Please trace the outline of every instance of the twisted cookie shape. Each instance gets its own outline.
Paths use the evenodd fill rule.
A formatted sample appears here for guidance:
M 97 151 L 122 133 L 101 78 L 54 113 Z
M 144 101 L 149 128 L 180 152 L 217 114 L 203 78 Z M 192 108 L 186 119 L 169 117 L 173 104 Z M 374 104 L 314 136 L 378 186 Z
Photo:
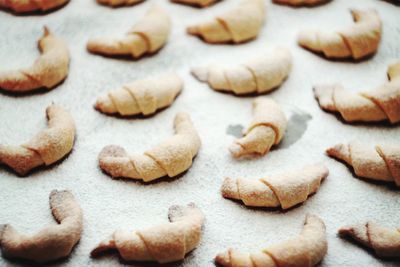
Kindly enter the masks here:
M 42 54 L 30 67 L 23 69 L 0 72 L 0 88 L 6 91 L 17 93 L 21 93 L 41 88 L 51 89 L 65 79 L 68 74 L 69 66 L 69 54 L 67 46 L 64 40 L 54 36 L 47 27 L 44 27 L 44 35 L 39 39 L 38 44 L 40 50 Z
M 201 228 L 204 221 L 204 216 L 200 209 L 196 207 L 192 202 L 186 206 L 170 206 L 168 216 L 170 223 L 154 226 L 143 230 L 131 231 L 127 232 L 121 231 L 117 231 L 108 239 L 100 243 L 91 253 L 92 257 L 97 257 L 103 252 L 112 249 L 117 249 L 123 259 L 129 261 L 156 261 L 159 263 L 165 263 L 177 261 L 184 259 L 185 255 L 192 250 L 199 244 L 201 236 Z
M 40 11 L 45 12 L 50 10 L 55 9 L 67 3 L 70 0 L 0 0 L 0 7 L 2 8 L 11 9 L 13 12 L 18 13 L 24 13 L 29 12 Z
M 137 4 L 142 2 L 145 0 L 97 0 L 98 3 L 103 5 L 107 5 L 113 7 L 124 6 L 128 6 Z
M 287 77 L 291 69 L 292 59 L 290 51 L 286 48 L 276 48 L 270 52 L 252 59 L 242 64 L 234 66 L 229 66 L 211 65 L 207 67 L 200 67 L 192 69 L 192 73 L 199 81 L 206 82 L 216 91 L 227 91 L 239 95 L 254 93 L 260 94 L 268 92 L 280 86 Z
M 380 181 L 393 182 L 398 186 L 400 186 L 400 145 L 379 145 L 373 146 L 369 144 L 356 142 L 352 142 L 348 144 L 340 144 L 328 149 L 326 154 L 336 159 L 341 160 L 353 167 L 354 171 L 357 176 Z
M 293 237 L 286 241 L 268 247 L 259 252 L 251 253 L 246 253 L 231 249 L 223 253 L 218 254 L 215 259 L 217 263 L 225 267 L 234 267 L 238 266 L 245 267 L 287 267 L 291 266 L 302 267 L 311 267 L 320 263 L 327 252 L 326 230 L 325 225 L 321 219 L 314 215 L 307 215 L 303 229 L 300 235 Z
M 400 229 L 393 229 L 384 227 L 378 224 L 371 222 L 367 222 L 369 223 L 364 224 L 349 226 L 341 228 L 339 231 L 340 236 L 344 237 L 347 236 L 351 237 L 358 242 L 368 248 L 372 249 L 378 257 L 385 258 L 399 258 L 400 254 Z
M 104 113 L 109 114 L 115 114 L 117 113 L 123 116 L 128 115 L 135 115 L 140 114 L 147 115 L 154 114 L 159 109 L 165 108 L 172 104 L 176 97 L 181 92 L 183 85 L 183 81 L 176 73 L 168 73 L 149 78 L 135 81 L 125 85 L 118 89 L 112 90 L 101 96 L 96 101 L 95 108 Z
M 317 192 L 323 179 L 328 176 L 329 171 L 324 165 L 314 165 L 305 166 L 301 169 L 276 175 L 269 176 L 256 180 L 239 178 L 237 179 L 225 178 L 221 189 L 222 197 L 242 200 L 246 206 L 259 207 L 280 207 L 283 209 L 287 209 L 306 201 L 309 195 Z
M 354 93 L 347 91 L 340 85 L 318 86 L 314 87 L 314 94 L 318 101 L 322 109 L 333 112 L 339 112 L 344 119 L 349 122 L 360 121 L 367 122 L 388 121 L 393 124 L 400 121 L 400 62 L 389 66 L 387 73 L 390 81 L 375 89 L 367 92 L 358 93 Z
M 287 5 L 294 6 L 310 6 L 319 5 L 330 1 L 332 0 L 273 0 L 274 3 Z
M 46 109 L 48 121 L 48 128 L 40 132 L 29 141 L 21 145 L 16 146 L 10 145 L 0 145 L 0 162 L 12 168 L 17 173 L 20 175 L 25 175 L 32 169 L 42 165 L 49 165 L 59 160 L 71 151 L 74 143 L 75 133 L 75 125 L 72 117 L 66 110 L 59 106 L 53 104 Z
M 169 0 L 172 2 L 183 4 L 196 6 L 201 7 L 206 7 L 211 5 L 220 0 Z
M 378 48 L 381 39 L 382 25 L 381 21 L 377 12 L 373 9 L 363 10 L 352 9 L 351 13 L 356 24 L 346 29 L 340 30 L 336 32 L 329 32 L 314 30 L 306 30 L 300 33 L 298 39 L 298 44 L 309 50 L 321 53 L 328 58 L 337 58 L 341 59 L 346 58 L 360 59 L 376 52 Z
M 173 177 L 186 171 L 192 164 L 193 157 L 195 157 L 200 147 L 201 142 L 199 137 L 188 114 L 182 112 L 175 115 L 174 126 L 176 134 L 143 154 L 144 155 L 128 155 L 125 150 L 121 147 L 113 145 L 107 146 L 103 149 L 99 155 L 99 164 L 101 169 L 113 177 L 122 177 L 136 179 L 140 179 L 147 182 L 166 176 Z
M 200 36 L 205 41 L 209 43 L 226 43 L 230 42 L 235 43 L 241 43 L 255 38 L 259 33 L 263 24 L 265 16 L 264 0 L 242 0 L 236 8 L 224 13 L 209 21 L 188 27 L 187 32 L 193 35 Z
M 171 24 L 170 19 L 165 10 L 157 6 L 153 6 L 147 13 L 124 37 L 117 39 L 106 37 L 90 39 L 87 44 L 87 48 L 89 52 L 108 56 L 125 56 L 130 55 L 134 58 L 138 58 L 146 54 L 154 53 L 163 47 L 167 40 L 170 32 Z
M 4 256 L 8 258 L 19 258 L 41 263 L 52 261 L 66 257 L 70 254 L 73 248 L 80 239 L 83 226 L 82 219 L 82 210 L 70 191 L 61 191 L 53 190 L 50 194 L 50 206 L 53 216 L 58 223 L 57 225 L 48 226 L 32 236 L 23 235 L 17 232 L 12 226 L 7 224 L 0 227 L 0 245 Z
M 263 155 L 267 153 L 273 145 L 279 144 L 283 137 L 287 126 L 287 120 L 279 105 L 271 99 L 262 97 L 258 97 L 253 102 L 253 119 L 249 127 L 244 132 L 244 137 L 236 140 L 234 142 L 229 149 L 232 155 L 237 158 L 246 155 L 256 154 Z

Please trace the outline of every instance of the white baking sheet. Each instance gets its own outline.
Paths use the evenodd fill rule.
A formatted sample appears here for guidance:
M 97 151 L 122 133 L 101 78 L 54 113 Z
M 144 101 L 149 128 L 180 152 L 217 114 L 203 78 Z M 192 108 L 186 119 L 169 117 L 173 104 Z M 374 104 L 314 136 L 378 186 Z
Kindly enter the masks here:
M 206 218 L 201 245 L 175 266 L 213 266 L 213 259 L 216 254 L 230 247 L 252 252 L 300 232 L 306 212 L 318 214 L 326 223 L 330 250 L 320 266 L 399 266 L 394 262 L 383 262 L 364 250 L 336 236 L 337 229 L 345 224 L 375 220 L 389 226 L 399 226 L 400 193 L 391 187 L 369 183 L 355 178 L 346 166 L 324 155 L 325 148 L 337 143 L 357 139 L 372 143 L 399 141 L 400 127 L 345 124 L 332 115 L 321 111 L 312 95 L 312 85 L 319 83 L 341 82 L 350 90 L 371 89 L 386 81 L 386 66 L 400 57 L 400 8 L 387 2 L 376 0 L 335 0 L 329 4 L 313 8 L 293 8 L 275 5 L 266 0 L 267 20 L 258 38 L 254 41 L 241 45 L 210 45 L 185 34 L 185 27 L 213 16 L 235 5 L 238 1 L 226 0 L 204 10 L 170 3 L 165 0 L 148 0 L 138 6 L 114 9 L 98 5 L 94 0 L 72 0 L 67 6 L 55 12 L 42 16 L 16 16 L 0 11 L 0 69 L 5 70 L 29 65 L 37 56 L 36 40 L 42 35 L 42 25 L 48 25 L 53 32 L 67 40 L 72 57 L 69 76 L 65 82 L 50 92 L 18 97 L 0 94 L 0 143 L 17 144 L 29 139 L 33 134 L 45 127 L 45 109 L 52 101 L 71 110 L 77 126 L 77 139 L 72 153 L 61 163 L 22 178 L 0 168 L 0 223 L 11 223 L 21 232 L 32 233 L 53 222 L 48 205 L 48 195 L 52 189 L 71 189 L 84 210 L 84 231 L 80 242 L 67 260 L 53 265 L 58 266 L 123 266 L 116 256 L 108 256 L 94 260 L 89 257 L 90 250 L 101 240 L 118 228 L 132 230 L 167 221 L 167 208 L 173 204 L 184 204 L 193 201 L 205 212 Z M 190 67 L 214 62 L 235 63 L 242 59 L 255 56 L 278 45 L 289 46 L 294 56 L 293 70 L 288 80 L 277 90 L 268 95 L 280 103 L 288 117 L 295 114 L 289 125 L 287 140 L 281 147 L 260 158 L 240 161 L 231 159 L 228 148 L 234 137 L 227 133 L 249 123 L 251 116 L 251 102 L 254 97 L 238 97 L 213 91 L 205 84 L 200 83 L 189 74 Z M 177 111 L 189 112 L 202 139 L 202 146 L 189 171 L 179 178 L 146 185 L 138 182 L 112 179 L 100 171 L 97 162 L 97 155 L 106 144 L 119 144 L 131 152 L 141 153 L 173 133 L 172 122 Z M 286 212 L 250 209 L 220 196 L 219 189 L 224 176 L 256 178 L 316 162 L 323 162 L 330 169 L 330 175 L 323 183 L 319 192 L 302 205 Z M 331 29 L 352 24 L 349 7 L 376 8 L 383 20 L 383 37 L 378 53 L 370 59 L 359 63 L 328 61 L 296 46 L 296 35 L 299 30 L 311 27 Z M 103 115 L 91 108 L 100 93 L 133 80 L 175 69 L 185 81 L 185 88 L 172 106 L 152 117 L 144 119 L 120 119 Z M 173 19 L 173 30 L 168 43 L 158 54 L 137 61 L 105 58 L 87 53 L 85 47 L 88 37 L 122 34 L 140 18 L 153 3 L 159 3 L 167 9 Z M 20 264 L 0 258 L 0 266 L 16 266 Z

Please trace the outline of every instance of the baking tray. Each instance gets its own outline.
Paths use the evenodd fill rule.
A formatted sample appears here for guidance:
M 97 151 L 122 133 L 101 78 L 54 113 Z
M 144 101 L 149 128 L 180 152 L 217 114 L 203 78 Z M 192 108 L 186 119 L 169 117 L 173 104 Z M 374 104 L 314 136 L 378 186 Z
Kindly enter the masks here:
M 5 70 L 29 65 L 38 55 L 36 42 L 42 33 L 42 26 L 46 25 L 57 35 L 67 39 L 71 55 L 70 72 L 65 82 L 49 92 L 18 97 L 0 94 L 0 143 L 17 144 L 29 139 L 33 134 L 45 127 L 45 108 L 52 102 L 65 106 L 71 111 L 77 126 L 77 139 L 72 153 L 60 163 L 22 178 L 0 168 L 0 223 L 11 223 L 21 232 L 32 233 L 53 222 L 48 203 L 48 195 L 52 189 L 71 189 L 84 210 L 84 230 L 81 240 L 67 260 L 59 262 L 53 266 L 123 266 L 116 255 L 93 260 L 89 256 L 90 250 L 101 240 L 117 229 L 138 229 L 167 221 L 167 210 L 170 205 L 194 202 L 204 211 L 206 217 L 201 244 L 183 260 L 171 266 L 214 266 L 213 259 L 217 253 L 231 247 L 247 251 L 255 251 L 300 233 L 306 213 L 314 213 L 321 217 L 327 226 L 329 250 L 320 266 L 396 266 L 395 262 L 381 261 L 365 250 L 337 237 L 337 230 L 341 225 L 375 220 L 387 226 L 399 226 L 400 193 L 392 187 L 363 181 L 354 177 L 346 166 L 324 155 L 324 150 L 331 145 L 356 139 L 372 143 L 399 141 L 400 127 L 383 125 L 347 124 L 320 109 L 312 94 L 313 84 L 341 82 L 347 89 L 355 91 L 374 88 L 386 81 L 386 67 L 400 57 L 400 8 L 390 3 L 377 0 L 335 0 L 328 4 L 312 8 L 293 8 L 276 5 L 266 1 L 267 20 L 258 38 L 251 42 L 239 45 L 210 45 L 184 33 L 187 26 L 211 17 L 238 4 L 235 0 L 223 1 L 209 8 L 201 9 L 170 3 L 166 0 L 148 0 L 136 6 L 114 9 L 99 5 L 93 0 L 72 0 L 68 5 L 50 14 L 19 16 L 0 11 L 0 69 Z M 240 97 L 216 92 L 190 75 L 190 68 L 214 62 L 233 63 L 255 56 L 279 45 L 290 47 L 294 59 L 292 71 L 288 80 L 278 89 L 268 95 L 281 104 L 289 119 L 288 132 L 284 142 L 266 156 L 249 160 L 233 160 L 227 149 L 241 128 L 250 122 L 252 97 Z M 97 155 L 106 144 L 121 145 L 131 152 L 141 153 L 173 133 L 172 122 L 177 111 L 185 111 L 189 113 L 201 137 L 202 146 L 191 168 L 177 179 L 165 179 L 157 183 L 147 184 L 126 180 L 113 180 L 98 168 Z M 313 162 L 322 162 L 329 168 L 330 174 L 317 193 L 302 205 L 288 211 L 252 209 L 221 197 L 219 190 L 224 176 L 257 178 L 295 168 Z M 383 38 L 378 52 L 374 57 L 358 63 L 328 61 L 297 46 L 296 35 L 302 29 L 313 27 L 335 29 L 352 24 L 350 7 L 377 9 L 383 21 Z M 148 118 L 121 119 L 104 115 L 94 110 L 93 105 L 98 94 L 133 80 L 159 73 L 169 70 L 176 70 L 184 80 L 185 87 L 172 106 Z M 138 60 L 114 59 L 89 54 L 85 48 L 88 37 L 123 34 L 155 3 L 165 6 L 172 18 L 173 26 L 169 42 L 158 54 Z M 0 258 L 0 266 L 19 266 L 20 264 Z

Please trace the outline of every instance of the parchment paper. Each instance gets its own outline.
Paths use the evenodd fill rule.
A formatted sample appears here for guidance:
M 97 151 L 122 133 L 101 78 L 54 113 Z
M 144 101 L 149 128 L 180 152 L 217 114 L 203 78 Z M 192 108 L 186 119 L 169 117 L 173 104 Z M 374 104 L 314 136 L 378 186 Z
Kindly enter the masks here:
M 327 157 L 323 152 L 331 145 L 356 139 L 372 143 L 399 141 L 400 128 L 381 125 L 352 125 L 344 123 L 331 114 L 322 111 L 313 96 L 311 87 L 315 84 L 341 82 L 347 89 L 355 91 L 374 88 L 386 81 L 386 67 L 400 57 L 400 8 L 394 5 L 380 0 L 335 0 L 328 4 L 314 8 L 293 8 L 276 5 L 266 1 L 267 19 L 258 39 L 242 45 L 209 45 L 185 33 L 186 26 L 205 20 L 237 4 L 236 0 L 225 0 L 210 8 L 200 9 L 170 3 L 165 0 L 148 0 L 137 6 L 114 9 L 98 5 L 94 0 L 72 0 L 66 7 L 46 15 L 17 16 L 0 11 L 0 69 L 5 70 L 29 65 L 38 55 L 36 42 L 42 33 L 42 26 L 46 25 L 57 35 L 67 39 L 72 57 L 69 75 L 65 82 L 50 92 L 18 97 L 0 94 L 0 144 L 18 144 L 27 140 L 46 125 L 45 108 L 52 102 L 62 105 L 71 111 L 77 126 L 77 139 L 72 153 L 60 163 L 22 178 L 0 168 L 0 223 L 10 223 L 23 233 L 33 233 L 54 222 L 49 209 L 48 196 L 52 189 L 71 189 L 84 210 L 84 230 L 81 240 L 68 259 L 53 266 L 123 266 L 116 256 L 107 256 L 94 260 L 89 257 L 90 249 L 117 229 L 138 229 L 167 221 L 167 210 L 170 205 L 194 202 L 205 212 L 206 220 L 200 245 L 181 262 L 171 266 L 212 266 L 216 254 L 230 247 L 248 251 L 255 251 L 300 233 L 306 213 L 318 214 L 327 225 L 329 251 L 320 266 L 400 266 L 395 262 L 385 262 L 377 259 L 365 250 L 337 237 L 337 230 L 342 225 L 373 220 L 390 227 L 399 226 L 400 192 L 386 185 L 369 183 L 353 177 L 351 170 L 341 163 Z M 227 149 L 242 126 L 246 126 L 251 120 L 251 102 L 254 97 L 241 97 L 215 92 L 189 75 L 190 67 L 216 62 L 231 64 L 256 56 L 278 45 L 290 47 L 294 58 L 293 69 L 288 80 L 277 90 L 267 95 L 280 103 L 290 120 L 287 138 L 282 145 L 263 157 L 250 160 L 233 160 Z M 98 168 L 97 155 L 106 144 L 122 145 L 130 153 L 141 153 L 173 133 L 172 124 L 175 114 L 179 111 L 189 112 L 201 137 L 202 146 L 190 170 L 177 179 L 168 179 L 148 185 L 128 180 L 113 180 Z M 285 212 L 249 209 L 238 203 L 222 198 L 219 191 L 224 176 L 257 178 L 295 168 L 314 162 L 323 162 L 330 169 L 330 175 L 323 183 L 318 193 L 300 206 Z M 335 29 L 352 24 L 349 7 L 377 9 L 383 21 L 383 37 L 378 53 L 373 57 L 360 63 L 328 61 L 297 46 L 296 35 L 303 28 Z M 129 82 L 168 70 L 176 70 L 185 81 L 185 88 L 172 106 L 149 118 L 121 119 L 103 115 L 92 108 L 98 94 Z M 163 5 L 172 17 L 173 30 L 168 43 L 158 54 L 138 60 L 113 59 L 89 54 L 85 48 L 88 37 L 123 34 L 142 17 L 148 8 L 155 3 Z M 20 262 L 14 263 L 0 257 L 0 266 L 19 266 Z

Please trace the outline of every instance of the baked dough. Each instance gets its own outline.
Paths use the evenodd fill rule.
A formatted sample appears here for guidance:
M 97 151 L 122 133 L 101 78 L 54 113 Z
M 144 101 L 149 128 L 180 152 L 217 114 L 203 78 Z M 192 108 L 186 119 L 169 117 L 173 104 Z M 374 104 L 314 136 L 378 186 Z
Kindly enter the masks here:
M 258 97 L 253 102 L 253 119 L 250 125 L 244 132 L 244 137 L 236 140 L 234 142 L 229 149 L 232 155 L 237 158 L 242 156 L 255 154 L 262 155 L 267 153 L 273 145 L 279 144 L 283 137 L 287 126 L 287 120 L 279 105 L 274 100 L 264 97 Z
M 103 5 L 107 5 L 113 7 L 124 6 L 128 6 L 137 4 L 142 2 L 145 0 L 97 0 L 98 3 Z
M 201 37 L 205 41 L 209 43 L 241 43 L 255 38 L 259 33 L 264 22 L 265 14 L 264 0 L 242 0 L 239 5 L 231 10 L 220 15 L 213 19 L 187 28 L 187 33 Z
M 167 73 L 141 80 L 137 80 L 127 84 L 118 89 L 112 90 L 101 96 L 96 101 L 95 108 L 100 111 L 107 114 L 115 114 L 117 113 L 123 116 L 140 114 L 147 115 L 153 114 L 158 110 L 170 106 L 177 96 L 181 91 L 183 87 L 183 81 L 176 73 Z
M 355 22 L 355 25 L 345 29 L 333 32 L 314 30 L 306 30 L 300 33 L 298 39 L 298 44 L 307 49 L 318 53 L 322 53 L 325 57 L 341 59 L 346 58 L 352 58 L 357 60 L 373 54 L 377 51 L 381 39 L 382 25 L 381 21 L 377 12 L 374 9 L 362 10 L 351 9 L 351 13 Z
M 344 227 L 339 230 L 339 234 L 343 237 L 348 236 L 352 238 L 364 246 L 373 250 L 378 257 L 385 258 L 399 258 L 400 254 L 400 229 L 387 228 L 373 222 L 367 222 L 369 223 Z
M 87 48 L 89 52 L 108 56 L 128 56 L 130 55 L 134 58 L 139 58 L 146 54 L 153 54 L 162 48 L 166 43 L 170 33 L 171 23 L 169 16 L 164 9 L 158 6 L 153 6 L 141 20 L 129 31 L 122 37 L 117 39 L 108 37 L 94 38 L 89 40 L 87 44 Z
M 42 165 L 49 165 L 61 159 L 72 150 L 75 134 L 75 125 L 72 117 L 66 110 L 59 106 L 52 104 L 46 110 L 48 121 L 48 128 L 40 132 L 29 141 L 21 145 L 0 145 L 0 163 L 7 165 L 20 175 L 26 175 L 31 170 Z
M 366 92 L 358 93 L 354 93 L 346 90 L 340 85 L 336 85 L 318 86 L 314 87 L 314 94 L 319 103 L 320 107 L 325 110 L 333 112 L 339 112 L 345 121 L 352 122 L 358 121 L 369 122 L 388 121 L 393 124 L 400 122 L 400 72 L 398 71 L 400 68 L 400 62 L 399 62 L 388 67 L 388 76 L 390 81 L 375 89 Z
M 17 93 L 32 91 L 41 88 L 51 89 L 61 82 L 67 77 L 69 69 L 69 54 L 67 46 L 64 40 L 54 36 L 47 27 L 44 27 L 44 35 L 38 40 L 38 45 L 42 55 L 30 67 L 23 69 L 0 72 L 0 88 L 6 91 Z
M 357 142 L 352 142 L 348 144 L 340 144 L 328 149 L 326 154 L 336 159 L 341 160 L 353 167 L 355 174 L 360 177 L 379 181 L 394 182 L 398 186 L 400 186 L 400 145 L 391 144 L 393 145 L 378 145 L 374 146 L 370 144 Z
M 246 253 L 231 249 L 223 253 L 218 254 L 215 259 L 217 263 L 225 267 L 261 267 L 287 267 L 291 266 L 302 267 L 311 267 L 316 265 L 321 262 L 327 251 L 328 246 L 326 236 L 326 230 L 325 225 L 321 219 L 314 215 L 307 215 L 303 229 L 300 235 L 293 237 L 286 241 L 268 247 L 259 252 L 251 253 Z
M 143 230 L 131 231 L 127 232 L 121 231 L 115 231 L 110 238 L 100 243 L 91 253 L 92 257 L 97 257 L 105 251 L 116 249 L 124 260 L 129 261 L 156 261 L 159 263 L 167 263 L 182 260 L 188 252 L 192 251 L 200 243 L 202 225 L 204 221 L 204 216 L 201 210 L 191 203 L 186 206 L 170 206 L 168 216 L 170 223 L 167 223 L 151 227 Z
M 120 177 L 138 179 L 148 182 L 165 176 L 172 177 L 176 176 L 186 171 L 192 165 L 192 161 L 199 149 L 201 144 L 200 139 L 188 114 L 182 112 L 175 115 L 174 126 L 176 134 L 168 139 L 152 148 L 141 155 L 128 155 L 122 147 L 114 145 L 105 146 L 99 156 L 99 164 L 101 169 L 113 177 Z
M 183 4 L 196 6 L 201 7 L 206 7 L 211 5 L 215 3 L 220 0 L 171 0 L 171 2 Z
M 14 0 L 0 0 L 0 8 L 10 9 L 11 10 L 16 13 L 23 13 L 39 11 L 44 12 L 52 10 L 62 6 L 68 2 L 70 1 L 68 0 Z
M 268 52 L 263 55 L 251 59 L 244 63 L 234 66 L 211 65 L 207 67 L 192 68 L 192 74 L 200 81 L 208 83 L 210 87 L 217 91 L 223 91 L 232 92 L 237 95 L 240 95 L 254 93 L 260 94 L 268 92 L 276 88 L 281 85 L 290 73 L 292 64 L 292 59 L 290 51 L 286 48 L 281 47 Z
M 239 200 L 242 200 L 246 206 L 259 207 L 280 207 L 283 209 L 287 209 L 306 201 L 309 195 L 317 192 L 320 186 L 322 180 L 328 176 L 329 170 L 324 166 L 319 164 L 305 166 L 301 169 L 275 175 L 265 177 L 257 180 L 253 179 L 238 178 L 238 179 L 225 178 L 221 190 L 223 197 Z
M 310 6 L 319 5 L 328 2 L 332 0 L 273 0 L 274 3 L 287 5 L 294 6 Z
M 32 235 L 25 235 L 21 234 L 8 224 L 0 226 L 0 244 L 3 256 L 9 258 L 15 258 L 28 260 L 39 263 L 49 262 L 66 257 L 70 254 L 73 248 L 80 239 L 83 227 L 82 218 L 82 211 L 79 205 L 70 191 L 61 191 L 53 190 L 50 195 L 49 201 L 52 214 L 58 224 L 46 227 L 37 233 Z

